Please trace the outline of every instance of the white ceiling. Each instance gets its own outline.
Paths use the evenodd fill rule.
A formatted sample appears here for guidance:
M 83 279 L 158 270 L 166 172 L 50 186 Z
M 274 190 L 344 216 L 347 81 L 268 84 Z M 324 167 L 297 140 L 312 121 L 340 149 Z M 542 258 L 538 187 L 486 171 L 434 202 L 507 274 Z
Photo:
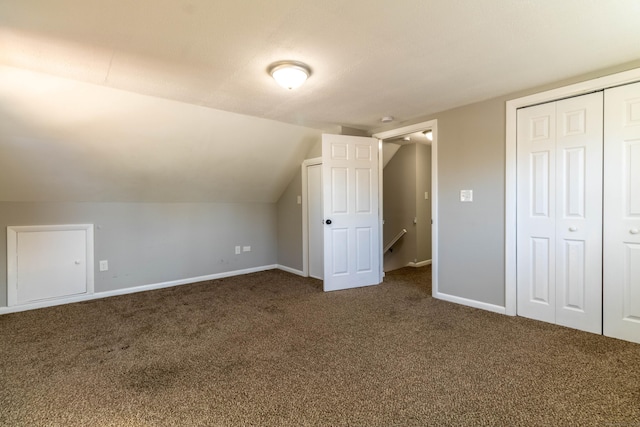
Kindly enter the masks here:
M 340 125 L 365 130 L 379 128 L 381 116 L 391 115 L 401 122 L 462 105 L 640 59 L 640 0 L 329 0 L 1 0 L 0 7 L 0 201 L 276 201 L 324 130 L 335 131 Z M 305 62 L 314 70 L 307 84 L 289 92 L 274 84 L 266 70 L 272 62 L 289 59 Z
M 264 118 L 319 128 L 336 124 L 365 129 L 376 128 L 382 115 L 391 115 L 401 121 L 618 64 L 640 58 L 640 1 L 632 0 L 263 0 L 7 0 L 0 2 L 0 63 L 126 90 Z M 265 71 L 270 63 L 286 58 L 305 62 L 313 69 L 313 76 L 300 90 L 288 92 L 275 85 Z

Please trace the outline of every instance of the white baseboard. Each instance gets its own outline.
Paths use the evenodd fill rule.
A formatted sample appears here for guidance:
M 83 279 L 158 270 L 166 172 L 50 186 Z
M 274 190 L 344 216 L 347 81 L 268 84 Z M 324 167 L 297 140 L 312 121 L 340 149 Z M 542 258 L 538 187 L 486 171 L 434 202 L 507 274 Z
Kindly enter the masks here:
M 459 304 L 489 311 L 501 314 L 506 314 L 506 308 L 502 306 L 499 306 L 474 300 L 464 298 L 442 293 L 438 292 L 434 292 L 433 297 L 442 300 Z
M 428 260 L 426 260 L 418 262 L 410 262 L 406 265 L 409 267 L 413 267 L 418 268 L 416 267 L 421 267 L 432 264 L 432 260 L 430 259 Z
M 306 277 L 308 276 L 306 275 L 305 275 L 303 271 L 295 269 L 282 265 L 276 265 L 276 268 L 299 276 Z
M 275 269 L 279 268 L 276 264 L 264 266 L 256 267 L 213 274 L 152 284 L 94 293 L 54 299 L 7 307 L 0 307 L 0 315 L 54 306 L 98 299 L 121 295 L 147 291 L 212 280 Z

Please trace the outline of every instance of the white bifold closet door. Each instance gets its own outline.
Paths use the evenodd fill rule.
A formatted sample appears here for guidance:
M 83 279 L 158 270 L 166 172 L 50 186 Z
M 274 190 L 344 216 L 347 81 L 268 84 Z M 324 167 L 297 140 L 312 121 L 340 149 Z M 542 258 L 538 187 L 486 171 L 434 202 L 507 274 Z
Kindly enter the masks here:
M 604 210 L 604 291 L 603 297 L 604 335 L 640 343 L 640 83 L 609 89 L 605 92 L 605 117 Z
M 602 266 L 603 96 L 602 91 L 518 110 L 517 135 L 517 210 L 517 310 L 519 315 L 595 333 L 602 333 Z

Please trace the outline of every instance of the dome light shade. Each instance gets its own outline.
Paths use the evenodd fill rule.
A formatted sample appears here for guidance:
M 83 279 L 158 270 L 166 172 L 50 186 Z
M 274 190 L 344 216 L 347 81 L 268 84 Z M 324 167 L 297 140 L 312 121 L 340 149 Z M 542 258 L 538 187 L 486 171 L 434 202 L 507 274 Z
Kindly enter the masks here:
M 424 132 L 425 137 L 430 141 L 434 140 L 433 139 L 433 134 L 432 130 L 429 130 Z
M 287 89 L 294 89 L 302 85 L 311 74 L 309 67 L 305 64 L 294 61 L 283 61 L 272 64 L 269 68 L 269 72 L 276 82 L 281 86 Z

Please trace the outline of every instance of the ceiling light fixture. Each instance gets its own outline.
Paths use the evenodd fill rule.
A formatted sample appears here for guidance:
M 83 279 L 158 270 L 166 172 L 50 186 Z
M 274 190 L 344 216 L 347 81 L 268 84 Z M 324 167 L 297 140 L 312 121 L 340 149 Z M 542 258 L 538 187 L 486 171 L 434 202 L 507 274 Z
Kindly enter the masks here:
M 289 89 L 295 89 L 303 84 L 311 74 L 311 70 L 306 64 L 295 61 L 280 61 L 270 65 L 268 69 L 269 73 L 280 86 Z
M 392 116 L 385 116 L 380 119 L 380 121 L 383 123 L 389 123 L 393 121 L 394 119 L 394 117 Z
M 433 141 L 433 134 L 432 130 L 428 130 L 424 132 L 423 132 L 425 136 L 429 141 Z

